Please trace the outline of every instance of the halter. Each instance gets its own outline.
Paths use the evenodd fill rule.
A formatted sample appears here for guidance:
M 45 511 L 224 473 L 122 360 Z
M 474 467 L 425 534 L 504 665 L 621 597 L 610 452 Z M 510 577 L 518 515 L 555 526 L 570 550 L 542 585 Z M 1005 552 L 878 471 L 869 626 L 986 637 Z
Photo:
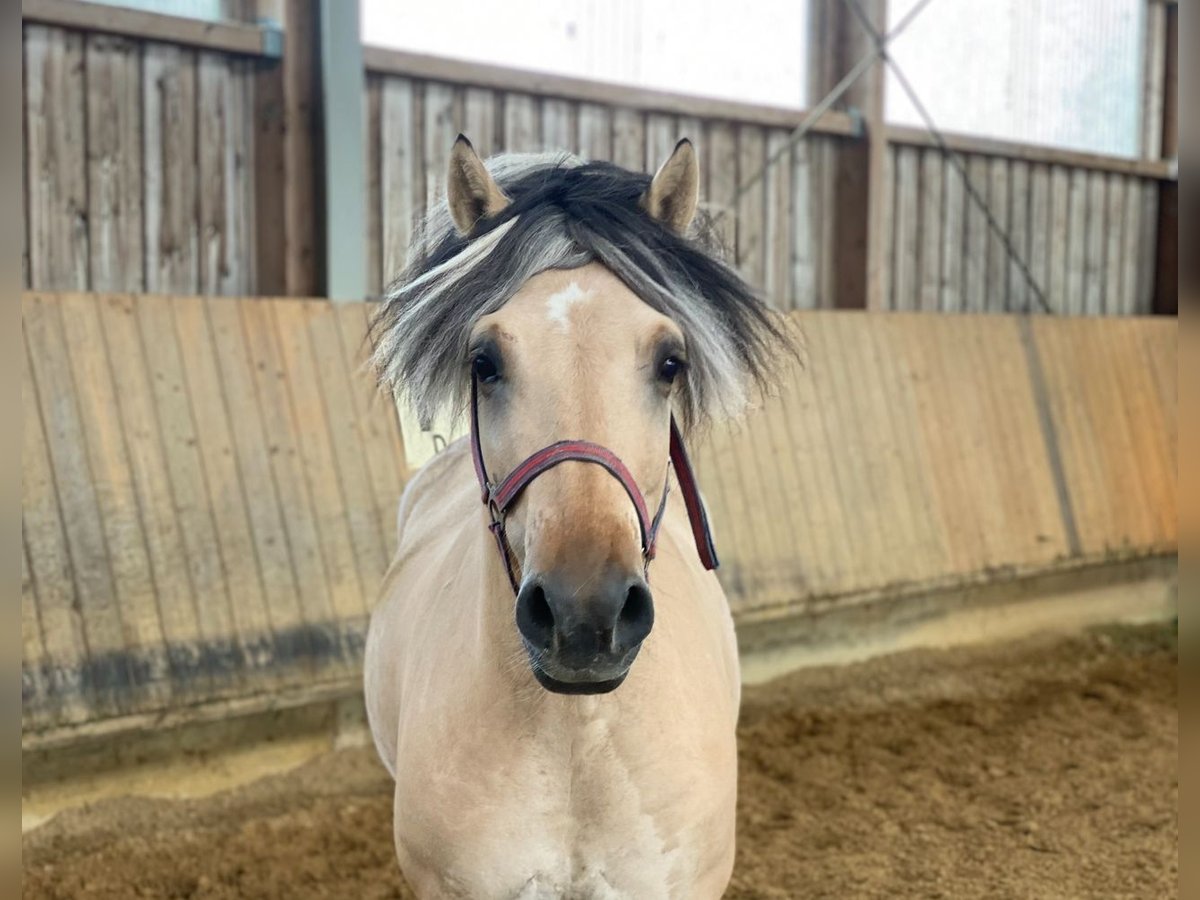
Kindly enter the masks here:
M 491 517 L 489 528 L 496 540 L 498 549 L 514 593 L 520 590 L 505 530 L 506 514 L 531 482 L 550 469 L 565 461 L 583 461 L 601 466 L 620 483 L 635 508 L 639 523 L 644 572 L 648 573 L 649 562 L 655 558 L 657 534 L 665 511 L 669 484 L 669 469 L 674 468 L 687 511 L 698 555 L 706 570 L 716 569 L 718 561 L 704 505 L 675 418 L 671 417 L 668 471 L 659 505 L 652 518 L 649 513 L 645 498 L 632 475 L 617 455 L 603 445 L 581 440 L 563 440 L 549 445 L 530 455 L 496 485 L 489 481 L 482 453 L 478 417 L 478 396 L 477 379 L 471 377 L 470 440 L 475 472 L 481 488 L 481 498 Z

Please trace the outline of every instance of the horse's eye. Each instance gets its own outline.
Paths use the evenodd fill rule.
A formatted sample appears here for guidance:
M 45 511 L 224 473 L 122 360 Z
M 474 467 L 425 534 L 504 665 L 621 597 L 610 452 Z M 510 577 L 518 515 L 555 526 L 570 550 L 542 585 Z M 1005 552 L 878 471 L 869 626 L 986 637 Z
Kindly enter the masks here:
M 499 370 L 495 363 L 491 358 L 484 354 L 479 354 L 474 357 L 472 361 L 472 370 L 475 378 L 482 383 L 489 384 L 495 382 L 499 377 Z
M 659 378 L 664 382 L 668 384 L 672 383 L 684 369 L 686 364 L 680 359 L 673 357 L 667 357 L 660 365 L 659 374 Z

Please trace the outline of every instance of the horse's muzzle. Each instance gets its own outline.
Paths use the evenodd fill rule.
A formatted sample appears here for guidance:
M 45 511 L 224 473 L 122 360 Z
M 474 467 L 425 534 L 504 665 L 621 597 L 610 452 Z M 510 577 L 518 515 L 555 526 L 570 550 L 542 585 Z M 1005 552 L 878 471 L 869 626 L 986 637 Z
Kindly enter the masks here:
M 518 594 L 516 604 L 516 624 L 529 653 L 534 675 L 546 689 L 560 693 L 604 693 L 620 686 L 654 622 L 653 598 L 643 577 L 611 571 L 598 579 L 590 579 L 577 585 L 556 578 L 551 574 L 535 574 L 525 580 Z

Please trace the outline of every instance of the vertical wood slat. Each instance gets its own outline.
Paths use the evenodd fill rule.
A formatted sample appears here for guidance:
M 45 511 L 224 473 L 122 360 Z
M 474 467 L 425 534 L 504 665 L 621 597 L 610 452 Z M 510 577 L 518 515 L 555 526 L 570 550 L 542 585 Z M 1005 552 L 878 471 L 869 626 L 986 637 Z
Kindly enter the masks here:
M 578 142 L 577 111 L 571 102 L 553 98 L 546 98 L 541 101 L 541 146 L 549 152 L 577 152 Z
M 463 105 L 463 131 L 481 157 L 486 158 L 498 152 L 497 128 L 498 122 L 496 94 L 490 90 L 479 88 L 466 88 L 464 92 Z
M 655 113 L 647 114 L 645 130 L 646 146 L 644 157 L 646 172 L 653 173 L 666 162 L 678 139 L 676 119 L 672 116 Z
M 58 351 L 65 354 L 70 367 L 84 441 L 82 449 L 94 488 L 106 552 L 122 627 L 124 651 L 129 655 L 128 671 L 135 696 L 147 695 L 160 705 L 168 701 L 172 688 L 156 575 L 152 567 L 145 508 L 135 481 L 128 437 L 121 420 L 139 398 L 125 395 L 124 390 L 137 391 L 131 380 L 114 380 L 113 351 L 105 337 L 99 305 L 87 294 L 67 294 L 58 302 L 64 344 Z M 194 620 L 187 621 L 187 608 L 181 605 L 180 633 L 195 633 Z M 94 348 L 88 353 L 70 351 L 79 347 Z
M 1107 209 L 1105 189 L 1106 181 L 1104 173 L 1092 172 L 1087 177 L 1087 228 L 1083 279 L 1084 285 L 1083 308 L 1087 315 L 1098 315 L 1103 313 L 1104 287 L 1103 281 L 1105 270 L 1104 262 L 1106 229 L 1113 226 L 1106 221 Z
M 232 621 L 232 634 L 243 669 L 269 684 L 276 684 L 278 643 L 272 629 L 272 604 L 284 599 L 280 612 L 286 611 L 295 593 L 279 526 L 273 514 L 274 488 L 265 472 L 265 452 L 251 440 L 257 421 L 254 398 L 243 367 L 225 369 L 229 359 L 237 359 L 235 343 L 241 331 L 210 311 L 208 300 L 198 297 L 172 297 L 168 306 L 145 297 L 138 305 L 155 385 L 178 503 L 188 503 L 184 521 L 195 586 L 206 603 L 220 603 L 222 582 Z M 191 419 L 181 414 L 180 394 L 187 399 Z M 217 308 L 228 312 L 234 301 L 224 300 Z M 210 509 L 207 526 L 201 509 Z
M 979 203 L 968 195 L 966 199 L 966 238 L 964 254 L 964 284 L 963 309 L 970 311 L 981 311 L 986 309 L 987 295 L 987 250 L 990 233 L 984 213 Z M 989 186 L 989 169 L 987 157 L 973 155 L 968 159 L 967 168 L 968 178 L 972 189 L 984 202 L 988 202 Z
M 1069 263 L 1067 255 L 1071 225 L 1071 187 L 1069 171 L 1061 166 L 1053 166 L 1050 173 L 1050 212 L 1049 269 L 1047 298 L 1051 313 L 1064 314 L 1070 312 L 1069 295 Z
M 1027 269 L 1031 266 L 1029 237 L 1029 226 L 1030 174 L 1028 164 L 1022 161 L 1012 161 L 1009 168 L 1010 201 L 1009 216 L 1009 234 L 1014 248 Z M 1030 311 L 1032 298 L 1026 274 L 1022 272 L 1016 261 L 1010 259 L 1008 267 L 1008 291 L 1004 311 L 1017 312 Z
M 62 497 L 70 497 L 77 488 L 69 479 L 59 488 L 47 443 L 65 433 L 56 419 L 43 417 L 41 392 L 55 387 L 55 383 L 35 385 L 31 358 L 47 339 L 46 309 L 35 301 L 25 301 L 24 309 L 27 320 L 23 353 L 22 410 L 22 534 L 28 557 L 30 585 L 37 604 L 37 622 L 43 650 L 41 681 L 48 718 L 61 723 L 80 722 L 108 711 L 108 704 L 96 696 L 95 680 L 84 676 L 89 664 L 89 651 L 84 619 L 85 606 L 79 601 L 83 598 L 73 566 Z M 64 412 L 69 405 L 69 397 L 54 405 Z M 84 589 L 92 575 L 84 572 Z
M 1001 235 L 1009 232 L 1008 206 L 1009 188 L 1009 161 L 1002 158 L 992 158 L 989 163 L 987 198 L 989 207 L 999 231 L 988 225 L 986 276 L 986 300 L 985 309 L 992 312 L 1003 312 L 1009 308 L 1008 282 L 1009 256 Z
M 508 93 L 505 97 L 504 110 L 504 147 L 507 152 L 536 152 L 542 150 L 541 139 L 540 112 L 536 99 L 530 95 Z
M 462 130 L 462 98 L 460 90 L 447 85 L 429 82 L 424 89 L 424 132 L 423 162 L 425 177 L 425 205 L 422 211 L 422 216 L 445 196 L 447 175 L 450 153 L 457 135 Z
M 966 206 L 970 201 L 966 194 L 963 174 L 958 169 L 947 162 L 944 166 L 943 200 L 944 220 L 942 233 L 940 311 L 949 312 L 963 309 L 963 258 L 965 246 L 965 218 Z
M 895 201 L 892 213 L 894 242 L 891 274 L 892 308 L 908 310 L 919 309 L 920 246 L 925 240 L 933 236 L 923 233 L 920 212 L 920 167 L 919 150 L 911 147 L 901 147 L 896 150 L 894 169 Z
M 819 233 L 822 223 L 820 202 L 821 198 L 819 172 L 814 178 L 814 157 L 819 154 L 819 146 L 815 146 L 815 141 L 803 140 L 795 144 L 791 152 L 791 189 L 792 233 L 790 265 L 793 308 L 811 309 L 821 305 L 818 276 L 820 267 L 819 248 Z
M 86 52 L 87 102 L 87 156 L 89 280 L 92 291 L 140 291 L 144 289 L 143 258 L 141 108 L 141 59 L 137 43 L 106 35 L 91 34 L 87 37 Z
M 143 601 L 142 619 L 158 619 L 166 649 L 172 684 L 176 691 L 205 697 L 212 694 L 211 665 L 202 665 L 200 647 L 204 645 L 228 659 L 227 641 L 231 630 L 229 607 L 222 585 L 201 603 L 194 590 L 182 530 L 196 525 L 189 509 L 176 503 L 177 484 L 172 484 L 160 416 L 162 408 L 152 392 L 143 340 L 134 300 L 128 295 L 114 295 L 97 302 L 88 296 L 63 299 L 64 314 L 84 318 L 81 306 L 97 306 L 100 336 L 106 346 L 117 406 L 104 416 L 121 435 L 122 458 L 116 463 L 130 472 L 129 495 L 135 506 L 147 563 L 148 589 L 154 596 Z M 187 397 L 180 392 L 167 400 L 180 412 L 187 414 Z M 150 340 L 163 342 L 163 335 L 153 333 Z M 206 627 L 201 627 L 201 608 Z
M 708 150 L 706 203 L 716 231 L 728 254 L 729 262 L 737 260 L 737 206 L 735 198 L 738 185 L 739 169 L 738 146 L 734 128 L 729 123 L 712 121 L 708 123 L 706 138 Z
M 792 229 L 793 221 L 791 211 L 792 190 L 791 183 L 792 167 L 789 150 L 785 150 L 789 136 L 785 130 L 773 129 L 767 132 L 766 153 L 769 158 L 782 150 L 783 154 L 777 163 L 767 173 L 764 185 L 767 206 L 765 224 L 767 245 L 766 253 L 765 295 L 769 303 L 779 309 L 790 310 L 797 306 L 792 290 L 791 255 L 795 240 Z
M 641 112 L 618 106 L 613 112 L 613 153 L 612 160 L 615 164 L 634 171 L 645 171 L 650 164 L 645 157 L 645 118 Z
M 25 27 L 25 154 L 29 165 L 28 210 L 30 283 L 41 290 L 88 290 L 89 255 L 87 169 L 86 101 L 84 81 L 84 41 L 81 33 L 30 25 Z
M 1085 310 L 1086 277 L 1085 264 L 1088 223 L 1088 173 L 1080 169 L 1071 169 L 1069 177 L 1068 233 L 1065 261 L 1066 281 L 1062 311 L 1072 315 L 1082 314 Z
M 921 153 L 921 172 L 919 272 L 920 294 L 918 308 L 924 311 L 936 312 L 940 305 L 942 234 L 944 224 L 942 215 L 944 162 L 939 154 L 931 151 Z
M 382 283 L 386 285 L 403 271 L 413 227 L 423 200 L 423 177 L 420 173 L 420 158 L 412 82 L 407 79 L 388 78 L 383 80 L 381 101 L 380 198 Z
M 198 234 L 196 217 L 197 199 L 197 169 L 194 163 L 196 143 L 196 69 L 194 52 L 169 45 L 146 43 L 143 58 L 143 108 L 146 287 L 152 293 L 197 293 L 199 288 Z
M 764 286 L 766 261 L 765 211 L 764 207 L 766 180 L 761 178 L 754 186 L 742 193 L 736 202 L 736 247 L 738 267 L 742 275 L 753 286 L 761 290 Z M 765 162 L 764 130 L 756 126 L 740 125 L 736 131 L 738 184 L 758 173 Z
M 1028 262 L 1032 276 L 1036 281 L 1047 303 L 1053 308 L 1054 299 L 1050 293 L 1051 209 L 1051 179 L 1049 167 L 1043 164 L 1033 164 L 1030 173 L 1029 243 Z M 1031 295 L 1029 301 L 1032 309 L 1035 301 Z
M 613 110 L 608 106 L 592 103 L 581 103 L 578 110 L 579 130 L 579 152 L 584 159 L 609 161 L 613 159 Z
M 1103 282 L 1103 311 L 1105 315 L 1120 315 L 1124 306 L 1121 294 L 1124 278 L 1123 242 L 1127 225 L 1125 213 L 1125 179 L 1122 175 L 1110 174 L 1106 179 L 1105 191 L 1106 199 L 1106 219 Z

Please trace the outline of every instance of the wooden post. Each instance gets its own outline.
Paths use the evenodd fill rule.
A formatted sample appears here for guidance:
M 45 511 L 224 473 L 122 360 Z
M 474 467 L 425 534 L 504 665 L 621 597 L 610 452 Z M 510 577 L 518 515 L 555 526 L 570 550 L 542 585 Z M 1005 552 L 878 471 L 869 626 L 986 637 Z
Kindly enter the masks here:
M 834 260 L 833 305 L 844 309 L 878 309 L 886 307 L 884 292 L 886 239 L 884 215 L 886 191 L 890 190 L 886 170 L 887 148 L 884 113 L 884 63 L 880 59 L 845 93 L 842 104 L 861 119 L 863 137 L 844 140 L 837 150 L 835 189 L 837 201 L 833 213 Z M 874 49 L 873 39 L 843 0 L 813 0 L 810 9 L 810 104 L 819 101 L 860 59 Z M 887 31 L 887 0 L 863 0 L 863 9 L 881 35 Z
M 263 62 L 256 81 L 256 248 L 258 256 L 258 294 L 267 295 L 318 296 L 324 292 L 320 90 L 319 13 L 317 0 L 257 0 L 257 19 L 283 27 L 282 58 Z
M 1178 182 L 1171 179 L 1161 179 L 1159 185 L 1155 286 L 1152 311 L 1157 314 L 1178 315 Z M 1164 160 L 1178 157 L 1178 3 L 1166 3 L 1162 57 L 1163 61 L 1160 154 Z

